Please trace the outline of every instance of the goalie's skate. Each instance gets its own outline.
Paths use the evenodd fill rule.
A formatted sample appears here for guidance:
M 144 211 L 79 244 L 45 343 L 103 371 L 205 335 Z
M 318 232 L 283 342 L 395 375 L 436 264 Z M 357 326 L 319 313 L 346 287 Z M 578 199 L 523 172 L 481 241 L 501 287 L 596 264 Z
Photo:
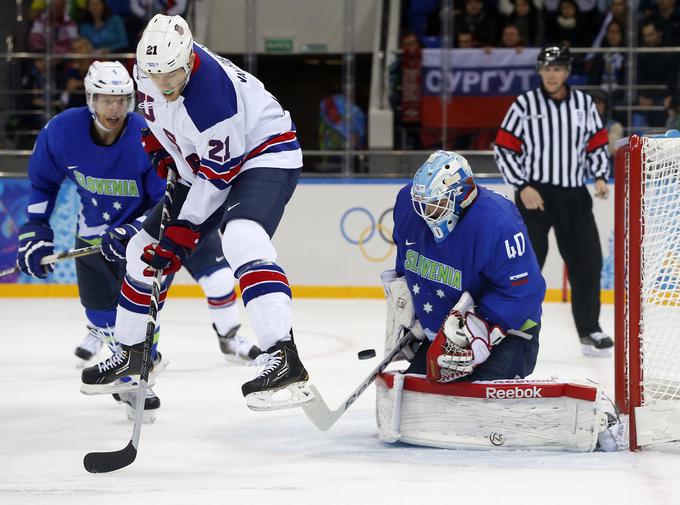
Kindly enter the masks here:
M 83 369 L 81 377 L 82 382 L 80 391 L 84 394 L 100 394 L 128 392 L 136 388 L 140 377 L 143 356 L 144 342 L 132 346 L 120 345 L 117 351 L 109 358 L 93 366 Z M 154 374 L 149 374 L 148 386 L 153 386 L 155 382 Z
M 227 331 L 224 335 L 220 334 L 214 323 L 213 328 L 216 332 L 220 349 L 227 361 L 243 363 L 243 362 L 256 359 L 262 352 L 257 346 L 253 344 L 245 337 L 238 334 L 241 325 L 237 325 Z
M 147 388 L 146 391 L 143 416 L 142 421 L 147 424 L 155 422 L 156 418 L 156 411 L 160 408 L 161 404 L 159 397 L 157 397 L 151 388 Z M 115 400 L 126 405 L 127 418 L 130 420 L 135 420 L 135 408 L 138 391 L 131 391 L 129 392 L 113 393 L 112 395 Z
M 97 355 L 103 346 L 104 340 L 106 336 L 104 330 L 88 325 L 88 333 L 81 343 L 75 348 L 74 353 L 79 359 L 76 366 L 79 368 L 85 367 L 88 361 L 89 361 Z
M 582 346 L 582 351 L 585 356 L 598 357 L 608 357 L 612 355 L 610 350 L 613 346 L 613 340 L 609 336 L 602 332 L 594 332 L 580 337 L 580 342 Z
M 242 392 L 250 409 L 260 411 L 281 409 L 295 407 L 310 401 L 314 398 L 313 394 L 307 386 L 308 374 L 300 360 L 293 340 L 279 342 L 260 355 L 251 364 L 261 367 L 256 378 L 242 385 Z

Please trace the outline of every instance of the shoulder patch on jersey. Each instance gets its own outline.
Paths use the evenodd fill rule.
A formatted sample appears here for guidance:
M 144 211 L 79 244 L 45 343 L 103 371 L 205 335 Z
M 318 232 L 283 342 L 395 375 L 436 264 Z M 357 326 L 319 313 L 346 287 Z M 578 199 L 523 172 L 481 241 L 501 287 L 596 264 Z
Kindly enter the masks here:
M 183 92 L 185 107 L 189 116 L 200 133 L 221 122 L 234 116 L 238 112 L 236 91 L 233 83 L 214 57 L 194 43 L 194 49 L 201 61 L 200 68 L 191 78 L 186 88 Z

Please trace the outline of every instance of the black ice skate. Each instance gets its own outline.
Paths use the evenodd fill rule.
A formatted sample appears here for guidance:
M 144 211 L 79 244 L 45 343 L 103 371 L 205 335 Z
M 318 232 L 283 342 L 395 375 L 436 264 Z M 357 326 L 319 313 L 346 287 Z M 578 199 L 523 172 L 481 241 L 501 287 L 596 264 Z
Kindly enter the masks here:
M 582 346 L 582 351 L 585 356 L 602 357 L 609 357 L 611 354 L 610 350 L 614 345 L 613 340 L 609 336 L 599 330 L 598 332 L 593 332 L 587 335 L 580 336 L 580 342 Z
M 263 352 L 257 346 L 253 344 L 245 337 L 238 334 L 241 325 L 234 326 L 223 335 L 221 335 L 213 323 L 213 328 L 216 332 L 220 349 L 224 356 L 228 361 L 239 362 L 253 360 Z
M 93 366 L 83 369 L 81 379 L 81 392 L 85 394 L 100 394 L 122 392 L 128 392 L 137 387 L 141 372 L 144 342 L 130 346 L 120 344 L 118 350 L 109 358 Z M 149 373 L 149 386 L 154 385 L 154 376 Z
M 278 342 L 264 353 L 260 354 L 252 363 L 257 366 L 261 366 L 257 376 L 252 380 L 242 385 L 242 392 L 250 409 L 254 410 L 270 410 L 294 407 L 307 402 L 313 399 L 313 394 L 307 389 L 306 384 L 309 378 L 308 374 L 301 362 L 298 355 L 295 344 L 292 340 Z M 289 393 L 282 398 L 274 398 L 274 394 L 285 389 Z
M 159 397 L 155 394 L 151 388 L 146 388 L 143 417 L 142 419 L 144 423 L 151 423 L 155 422 L 156 416 L 156 411 L 160 408 L 161 404 Z M 126 405 L 127 418 L 130 420 L 134 420 L 135 416 L 135 410 L 138 391 L 131 391 L 129 392 L 113 393 L 112 395 L 115 400 Z

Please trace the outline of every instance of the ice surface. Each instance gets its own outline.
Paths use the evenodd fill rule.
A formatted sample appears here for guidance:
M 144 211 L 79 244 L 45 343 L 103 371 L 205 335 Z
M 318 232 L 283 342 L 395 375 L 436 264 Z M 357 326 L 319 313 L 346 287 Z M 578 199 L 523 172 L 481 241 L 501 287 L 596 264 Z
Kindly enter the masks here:
M 127 444 L 133 428 L 122 407 L 109 396 L 88 397 L 79 393 L 79 376 L 72 350 L 86 334 L 83 311 L 76 299 L 1 299 L 0 306 L 0 504 L 127 504 L 131 503 L 186 504 L 334 504 L 351 505 L 396 503 L 491 504 L 680 504 L 680 455 L 657 453 L 578 454 L 538 452 L 481 452 L 432 449 L 382 443 L 376 436 L 373 387 L 361 397 L 329 432 L 318 432 L 299 409 L 261 413 L 249 411 L 240 393 L 240 384 L 253 376 L 254 369 L 227 363 L 220 354 L 203 299 L 169 299 L 160 317 L 162 326 L 161 348 L 171 362 L 154 387 L 163 404 L 155 424 L 142 427 L 139 457 L 130 467 L 111 474 L 89 475 L 81 463 L 86 452 L 119 449 Z M 355 352 L 367 348 L 383 349 L 384 303 L 378 300 L 298 300 L 294 301 L 296 341 L 312 379 L 333 409 L 350 393 L 377 363 L 378 358 L 359 362 Z M 613 393 L 613 360 L 582 357 L 567 304 L 545 305 L 539 362 L 534 378 L 589 378 L 600 382 Z M 603 306 L 602 321 L 605 331 L 613 331 L 613 307 Z M 244 332 L 253 336 L 247 321 Z

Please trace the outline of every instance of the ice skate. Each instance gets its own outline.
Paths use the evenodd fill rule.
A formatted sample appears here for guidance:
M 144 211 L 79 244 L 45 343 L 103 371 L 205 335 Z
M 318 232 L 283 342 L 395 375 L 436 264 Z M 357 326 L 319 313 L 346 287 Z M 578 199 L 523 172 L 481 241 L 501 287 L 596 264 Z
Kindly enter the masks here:
M 271 410 L 295 407 L 312 400 L 314 395 L 306 386 L 309 376 L 301 362 L 294 341 L 280 341 L 256 358 L 251 364 L 261 367 L 254 379 L 242 385 L 242 392 L 250 409 L 254 410 Z
M 82 342 L 75 349 L 74 353 L 79 359 L 77 366 L 81 368 L 85 367 L 87 362 L 97 355 L 103 346 L 105 336 L 104 331 L 98 328 L 87 325 L 88 333 Z
M 142 419 L 144 423 L 153 423 L 156 419 L 156 411 L 160 408 L 161 404 L 159 397 L 155 394 L 151 388 L 147 387 L 145 397 L 143 418 Z M 135 409 L 137 398 L 137 391 L 114 393 L 112 395 L 115 400 L 126 405 L 127 418 L 130 420 L 134 420 L 135 416 Z
M 236 362 L 241 362 L 253 360 L 263 352 L 257 346 L 253 344 L 245 337 L 239 334 L 240 325 L 237 325 L 228 330 L 224 335 L 221 335 L 213 323 L 213 328 L 216 332 L 220 349 L 227 361 Z
M 599 331 L 580 337 L 580 342 L 582 346 L 582 351 L 585 356 L 598 357 L 608 357 L 612 355 L 610 350 L 614 345 L 613 340 L 603 332 Z
M 140 377 L 143 357 L 144 342 L 130 346 L 120 344 L 119 349 L 109 358 L 93 366 L 83 369 L 81 377 L 81 392 L 85 394 L 101 394 L 121 392 L 128 392 L 137 385 Z M 148 386 L 152 386 L 155 381 L 153 374 L 149 374 Z

